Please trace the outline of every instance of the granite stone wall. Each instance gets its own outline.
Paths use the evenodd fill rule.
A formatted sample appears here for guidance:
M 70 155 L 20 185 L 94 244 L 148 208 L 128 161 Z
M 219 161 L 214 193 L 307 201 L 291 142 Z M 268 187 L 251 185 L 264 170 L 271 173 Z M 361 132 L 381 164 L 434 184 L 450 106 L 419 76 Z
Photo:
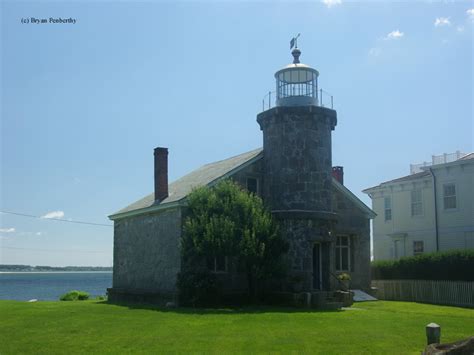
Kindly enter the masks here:
M 181 218 L 182 212 L 180 208 L 175 208 L 156 212 L 156 213 L 114 220 L 114 254 L 113 289 L 138 290 L 168 294 L 176 293 L 176 276 L 180 269 L 180 257 L 179 244 L 181 233 L 182 220 Z
M 316 106 L 305 106 L 301 107 L 276 107 L 261 113 L 256 117 L 263 134 L 264 159 L 263 166 L 264 172 L 263 197 L 272 210 L 286 210 L 331 211 L 331 184 L 332 172 L 331 132 L 337 123 L 336 111 Z
M 313 290 L 313 247 L 315 243 L 320 243 L 322 250 L 322 258 L 321 262 L 326 274 L 325 276 L 323 272 L 323 289 L 327 290 L 334 288 L 333 282 L 327 272 L 334 272 L 332 260 L 332 251 L 333 245 L 331 237 L 328 232 L 329 231 L 327 222 L 322 220 L 302 218 L 286 218 L 279 219 L 280 229 L 289 244 L 289 250 L 286 257 L 288 268 L 288 274 L 283 286 L 283 291 L 309 292 Z
M 284 107 L 273 108 L 259 114 L 257 120 L 263 133 L 264 149 L 263 168 L 264 172 L 263 187 L 263 198 L 280 223 L 282 233 L 288 241 L 290 248 L 287 258 L 289 267 L 288 278 L 282 289 L 290 289 L 299 283 L 303 291 L 313 290 L 313 247 L 316 242 L 320 242 L 323 249 L 323 289 L 333 288 L 330 279 L 333 252 L 329 233 L 335 216 L 332 209 L 332 159 L 331 134 L 337 122 L 336 111 L 318 106 Z
M 351 288 L 355 289 L 370 290 L 370 220 L 360 209 L 355 203 L 350 200 L 339 191 L 334 191 L 333 196 L 333 205 L 338 217 L 338 220 L 333 231 L 334 237 L 341 235 L 349 236 L 351 245 Z

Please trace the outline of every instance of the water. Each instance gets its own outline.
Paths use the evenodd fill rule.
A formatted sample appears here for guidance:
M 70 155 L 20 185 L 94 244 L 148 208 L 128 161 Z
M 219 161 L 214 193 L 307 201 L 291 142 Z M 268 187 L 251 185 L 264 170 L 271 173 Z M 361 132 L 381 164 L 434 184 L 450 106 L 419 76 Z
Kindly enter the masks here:
M 43 273 L 37 272 L 19 272 L 17 273 L 0 273 L 0 300 L 17 300 L 26 301 L 31 299 L 44 300 L 58 300 L 61 295 L 69 291 L 74 290 L 87 291 L 92 297 L 106 294 L 106 289 L 112 286 L 112 272 L 47 272 Z

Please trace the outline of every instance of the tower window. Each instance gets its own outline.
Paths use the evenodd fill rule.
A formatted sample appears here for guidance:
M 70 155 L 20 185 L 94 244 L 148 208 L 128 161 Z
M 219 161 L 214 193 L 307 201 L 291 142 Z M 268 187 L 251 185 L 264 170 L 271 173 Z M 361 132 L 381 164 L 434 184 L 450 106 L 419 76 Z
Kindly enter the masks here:
M 247 190 L 252 193 L 257 194 L 258 192 L 258 180 L 255 178 L 247 178 Z

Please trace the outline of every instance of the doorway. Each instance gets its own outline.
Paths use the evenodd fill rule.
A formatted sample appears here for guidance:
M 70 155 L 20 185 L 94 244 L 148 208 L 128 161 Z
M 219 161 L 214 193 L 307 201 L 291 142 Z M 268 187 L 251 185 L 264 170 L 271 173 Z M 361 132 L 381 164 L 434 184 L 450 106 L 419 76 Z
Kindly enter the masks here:
M 316 290 L 322 290 L 322 248 L 321 243 L 315 243 L 313 246 L 313 289 Z
M 329 273 L 330 269 L 330 243 L 324 242 L 319 242 L 314 244 L 313 245 L 313 289 L 321 291 L 330 289 Z

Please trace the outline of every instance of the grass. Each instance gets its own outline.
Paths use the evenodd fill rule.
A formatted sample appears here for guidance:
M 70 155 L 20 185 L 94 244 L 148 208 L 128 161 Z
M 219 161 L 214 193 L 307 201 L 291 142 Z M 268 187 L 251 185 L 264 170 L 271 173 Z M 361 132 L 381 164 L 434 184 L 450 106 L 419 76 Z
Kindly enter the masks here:
M 256 308 L 209 310 L 176 309 L 166 310 L 143 306 L 120 306 L 97 301 L 65 302 L 40 302 L 32 303 L 13 301 L 0 301 L 0 355 L 26 353 L 43 354 L 72 353 L 135 353 L 192 352 L 217 353 L 242 352 L 316 353 L 333 354 L 352 353 L 399 354 L 419 354 L 425 345 L 425 325 L 434 321 L 442 326 L 442 342 L 451 342 L 474 335 L 474 310 L 453 307 L 429 305 L 406 302 L 390 302 L 386 301 L 357 303 L 350 310 L 329 312 L 262 307 Z

